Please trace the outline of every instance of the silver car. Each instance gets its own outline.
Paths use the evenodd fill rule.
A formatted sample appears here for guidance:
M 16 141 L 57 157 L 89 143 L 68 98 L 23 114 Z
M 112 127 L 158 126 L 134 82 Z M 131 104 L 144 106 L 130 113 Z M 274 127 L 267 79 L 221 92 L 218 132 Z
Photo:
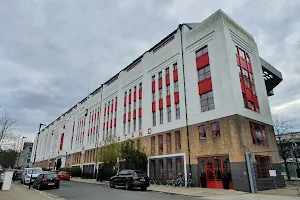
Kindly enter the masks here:
M 30 183 L 30 179 L 31 179 L 31 183 L 33 183 L 35 179 L 36 179 L 39 174 L 43 173 L 42 168 L 25 168 L 22 175 L 21 183 L 26 185 Z M 32 176 L 32 180 L 31 178 Z

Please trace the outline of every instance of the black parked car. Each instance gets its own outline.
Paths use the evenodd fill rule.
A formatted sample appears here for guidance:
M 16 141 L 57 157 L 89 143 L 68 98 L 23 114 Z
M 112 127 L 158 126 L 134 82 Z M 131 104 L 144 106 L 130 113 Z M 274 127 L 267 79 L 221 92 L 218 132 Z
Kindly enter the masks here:
M 14 181 L 17 180 L 22 180 L 22 175 L 23 171 L 21 170 L 17 170 L 15 171 L 14 171 L 12 180 Z
M 110 178 L 110 187 L 113 188 L 116 186 L 125 186 L 125 189 L 128 190 L 132 189 L 134 187 L 140 187 L 144 192 L 149 186 L 149 179 L 145 172 L 137 170 L 122 170 L 121 172 L 114 176 Z
M 43 173 L 38 176 L 35 180 L 33 184 L 33 188 L 35 188 L 39 190 L 41 190 L 45 188 L 56 187 L 54 188 L 58 189 L 60 185 L 60 180 L 57 174 L 52 172 L 48 172 L 50 173 Z

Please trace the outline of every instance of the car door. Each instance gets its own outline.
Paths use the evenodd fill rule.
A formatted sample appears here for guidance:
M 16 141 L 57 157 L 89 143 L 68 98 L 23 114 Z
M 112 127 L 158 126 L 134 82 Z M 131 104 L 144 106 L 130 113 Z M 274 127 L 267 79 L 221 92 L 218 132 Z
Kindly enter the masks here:
M 115 185 L 119 185 L 120 183 L 120 175 L 124 172 L 122 171 L 120 172 L 113 177 L 113 180 Z
M 126 182 L 128 177 L 130 177 L 132 173 L 131 172 L 130 170 L 125 170 L 121 178 L 121 184 L 124 185 L 125 185 Z

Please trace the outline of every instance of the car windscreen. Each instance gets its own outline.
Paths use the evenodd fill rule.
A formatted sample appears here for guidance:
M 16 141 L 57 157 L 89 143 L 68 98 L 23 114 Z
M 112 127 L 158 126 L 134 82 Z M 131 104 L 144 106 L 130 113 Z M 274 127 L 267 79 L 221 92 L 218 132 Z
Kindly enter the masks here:
M 55 173 L 51 174 L 53 173 L 49 174 L 45 174 L 44 177 L 44 178 L 49 179 L 53 178 L 57 178 L 57 174 L 53 174 Z
M 42 170 L 40 169 L 28 169 L 27 173 L 30 174 L 41 174 L 42 172 Z
M 142 171 L 135 171 L 136 176 L 141 177 L 146 177 L 146 174 Z

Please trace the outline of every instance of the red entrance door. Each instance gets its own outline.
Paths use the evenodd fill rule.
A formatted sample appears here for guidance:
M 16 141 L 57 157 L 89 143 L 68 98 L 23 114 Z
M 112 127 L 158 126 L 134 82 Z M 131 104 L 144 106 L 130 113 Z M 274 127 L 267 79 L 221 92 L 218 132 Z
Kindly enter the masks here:
M 221 180 L 222 173 L 226 173 L 231 174 L 230 172 L 229 157 L 227 156 L 211 156 L 209 157 L 203 157 L 199 158 L 198 162 L 199 168 L 199 174 L 205 172 L 206 176 L 207 188 L 218 188 L 223 189 L 222 178 Z M 231 181 L 229 188 L 233 190 L 233 186 Z

